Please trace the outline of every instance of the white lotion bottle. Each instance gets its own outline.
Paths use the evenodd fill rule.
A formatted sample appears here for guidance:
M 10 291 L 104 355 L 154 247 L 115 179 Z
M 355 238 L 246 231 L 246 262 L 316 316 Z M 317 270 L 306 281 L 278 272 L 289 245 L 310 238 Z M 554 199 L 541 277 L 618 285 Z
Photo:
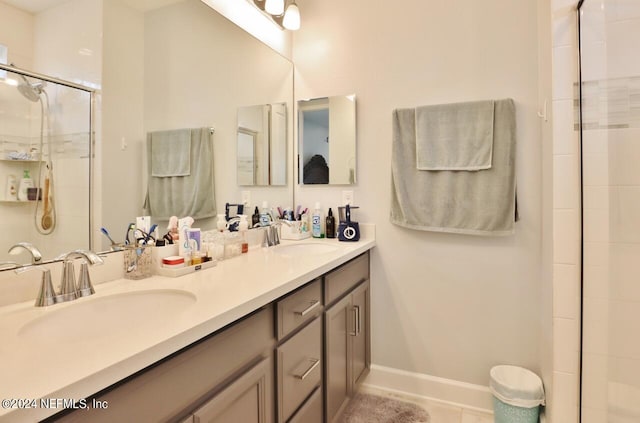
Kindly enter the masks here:
M 5 200 L 8 201 L 16 201 L 17 199 L 17 193 L 18 191 L 16 175 L 10 174 L 7 178 L 6 190 L 5 195 Z

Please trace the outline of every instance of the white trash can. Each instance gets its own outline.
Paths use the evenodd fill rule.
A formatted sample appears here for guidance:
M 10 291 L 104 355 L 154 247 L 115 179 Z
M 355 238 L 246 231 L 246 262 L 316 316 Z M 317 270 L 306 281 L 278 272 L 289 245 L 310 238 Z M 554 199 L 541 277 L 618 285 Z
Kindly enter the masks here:
M 506 365 L 494 366 L 490 371 L 490 389 L 493 395 L 494 409 L 494 423 L 537 423 L 539 418 L 539 411 L 540 405 L 544 405 L 545 399 L 542 380 L 534 373 L 521 367 Z

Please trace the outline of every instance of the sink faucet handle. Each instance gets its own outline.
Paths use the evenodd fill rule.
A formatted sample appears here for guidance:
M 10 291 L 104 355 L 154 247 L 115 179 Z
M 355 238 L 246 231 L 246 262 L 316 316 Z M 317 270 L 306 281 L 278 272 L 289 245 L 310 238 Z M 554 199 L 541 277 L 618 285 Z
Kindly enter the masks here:
M 58 297 L 57 302 L 64 302 L 73 300 L 78 297 L 77 292 L 77 288 L 75 278 L 75 273 L 73 263 L 71 260 L 63 261 L 63 266 L 61 282 L 60 287 L 60 293 Z
M 42 277 L 40 290 L 34 304 L 37 307 L 48 306 L 56 303 L 56 293 L 52 283 L 50 270 L 47 267 L 33 266 L 21 267 L 13 271 L 18 274 L 33 270 L 38 270 L 42 271 Z
M 83 260 L 81 264 L 80 272 L 79 277 L 77 288 L 77 293 L 78 297 L 82 297 L 89 296 L 95 293 L 95 291 L 91 281 L 88 269 L 88 263 Z

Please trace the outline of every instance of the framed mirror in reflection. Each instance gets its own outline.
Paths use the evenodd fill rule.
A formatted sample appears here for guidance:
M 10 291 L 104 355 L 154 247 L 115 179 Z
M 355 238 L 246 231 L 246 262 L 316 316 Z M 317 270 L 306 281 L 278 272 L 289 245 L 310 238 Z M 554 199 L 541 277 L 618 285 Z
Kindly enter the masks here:
M 237 171 L 238 185 L 245 186 L 286 185 L 287 143 L 287 110 L 286 103 L 277 103 L 244 107 L 238 108 L 237 151 Z
M 355 184 L 356 180 L 356 99 L 355 95 L 345 95 L 298 101 L 298 180 L 300 184 L 324 184 L 347 185 Z

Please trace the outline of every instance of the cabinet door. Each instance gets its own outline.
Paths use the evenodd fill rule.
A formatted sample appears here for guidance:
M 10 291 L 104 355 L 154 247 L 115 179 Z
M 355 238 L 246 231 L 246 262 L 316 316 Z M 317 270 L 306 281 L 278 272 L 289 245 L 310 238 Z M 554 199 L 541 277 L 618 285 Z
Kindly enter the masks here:
M 351 334 L 351 340 L 353 345 L 351 359 L 350 394 L 353 394 L 368 372 L 370 366 L 369 341 L 370 343 L 369 328 L 369 311 L 370 287 L 369 280 L 355 288 L 352 294 L 353 317 L 355 321 L 353 326 L 354 328 Z
M 352 297 L 348 295 L 326 311 L 325 316 L 325 414 L 327 422 L 332 422 L 347 402 L 350 388 L 350 367 L 347 359 L 351 355 L 350 329 L 352 325 Z
M 246 372 L 194 413 L 194 423 L 273 423 L 272 411 L 273 395 L 272 377 L 273 369 L 272 357 L 268 357 Z

